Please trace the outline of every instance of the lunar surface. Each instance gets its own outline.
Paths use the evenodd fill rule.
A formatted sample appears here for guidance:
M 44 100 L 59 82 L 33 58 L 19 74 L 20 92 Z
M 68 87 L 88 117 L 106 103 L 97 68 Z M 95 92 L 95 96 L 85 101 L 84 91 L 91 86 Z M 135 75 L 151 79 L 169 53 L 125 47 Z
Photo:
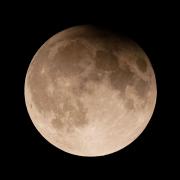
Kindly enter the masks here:
M 152 115 L 155 105 L 157 93 L 155 75 L 151 64 L 145 52 L 133 41 L 129 39 L 107 31 L 91 26 L 76 26 L 58 33 L 45 42 L 36 53 L 27 71 L 25 82 L 25 100 L 28 112 L 33 123 L 42 136 L 49 142 L 58 148 L 64 151 L 75 155 L 86 156 L 100 156 L 109 154 L 117 151 L 125 147 L 135 140 L 140 135 L 147 125 Z

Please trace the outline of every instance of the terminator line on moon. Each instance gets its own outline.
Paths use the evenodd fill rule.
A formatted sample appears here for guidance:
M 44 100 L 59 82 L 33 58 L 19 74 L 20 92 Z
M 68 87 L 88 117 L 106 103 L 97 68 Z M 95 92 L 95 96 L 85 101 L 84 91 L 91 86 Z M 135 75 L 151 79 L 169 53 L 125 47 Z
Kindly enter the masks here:
M 82 156 L 100 156 L 109 154 L 117 151 L 123 148 L 135 140 L 143 131 L 151 118 L 155 105 L 157 93 L 155 75 L 153 69 L 147 56 L 141 48 L 133 41 L 110 32 L 91 26 L 76 26 L 58 33 L 45 42 L 35 55 L 28 69 L 25 81 L 25 100 L 28 112 L 36 128 L 45 139 L 58 148 L 69 153 Z

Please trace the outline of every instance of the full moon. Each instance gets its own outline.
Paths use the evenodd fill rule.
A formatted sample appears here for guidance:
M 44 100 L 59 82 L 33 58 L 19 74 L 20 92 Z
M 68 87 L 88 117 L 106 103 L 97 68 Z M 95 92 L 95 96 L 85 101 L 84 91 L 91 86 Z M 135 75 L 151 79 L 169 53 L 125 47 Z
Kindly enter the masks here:
M 133 41 L 127 38 L 112 32 L 89 25 L 73 27 L 58 33 L 45 42 L 40 48 L 34 56 L 28 68 L 25 80 L 25 100 L 28 112 L 34 125 L 41 135 L 49 142 L 58 148 L 71 154 L 82 156 L 101 156 L 113 153 L 120 150 L 128 145 L 136 139 L 143 131 L 150 120 L 155 107 L 157 92 L 155 75 L 149 59 L 141 47 Z

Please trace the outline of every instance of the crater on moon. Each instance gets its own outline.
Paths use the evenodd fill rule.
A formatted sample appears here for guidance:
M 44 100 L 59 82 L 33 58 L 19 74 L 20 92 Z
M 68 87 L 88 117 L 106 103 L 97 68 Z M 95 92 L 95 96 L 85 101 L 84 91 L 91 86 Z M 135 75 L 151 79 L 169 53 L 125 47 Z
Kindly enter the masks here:
M 25 98 L 28 111 L 34 125 L 44 138 L 57 147 L 67 152 L 78 155 L 85 156 L 99 156 L 109 154 L 118 151 L 126 146 L 139 136 L 146 126 L 150 119 L 154 109 L 156 98 L 156 83 L 153 70 L 148 58 L 141 48 L 134 42 L 126 38 L 120 37 L 112 33 L 89 26 L 77 26 L 59 33 L 48 40 L 36 53 L 28 69 L 25 82 Z
M 62 103 L 62 107 L 58 107 L 60 108 L 55 112 L 56 116 L 57 117 L 52 120 L 52 126 L 53 124 L 54 128 L 58 130 L 62 128 L 69 129 L 71 128 L 73 131 L 73 126 L 78 127 L 76 126 L 80 127 L 85 125 L 88 123 L 88 119 L 86 117 L 87 110 L 84 107 L 81 101 L 76 99 L 75 104 L 72 104 L 71 99 L 66 98 L 62 101 L 65 103 Z

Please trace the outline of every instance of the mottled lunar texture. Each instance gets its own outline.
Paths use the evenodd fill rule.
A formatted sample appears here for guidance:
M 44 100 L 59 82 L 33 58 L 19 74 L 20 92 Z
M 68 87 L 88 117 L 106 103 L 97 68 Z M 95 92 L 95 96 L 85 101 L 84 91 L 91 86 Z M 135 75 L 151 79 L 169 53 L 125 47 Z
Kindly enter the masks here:
M 142 49 L 134 42 L 128 39 L 106 31 L 90 26 L 79 26 L 70 28 L 55 35 L 42 45 L 33 58 L 26 75 L 25 84 L 25 99 L 27 108 L 30 116 L 35 126 L 45 139 L 60 149 L 69 153 L 82 156 L 99 156 L 109 154 L 117 151 L 123 148 L 135 140 L 143 131 L 151 118 L 155 105 L 157 92 L 154 72 L 148 58 Z

